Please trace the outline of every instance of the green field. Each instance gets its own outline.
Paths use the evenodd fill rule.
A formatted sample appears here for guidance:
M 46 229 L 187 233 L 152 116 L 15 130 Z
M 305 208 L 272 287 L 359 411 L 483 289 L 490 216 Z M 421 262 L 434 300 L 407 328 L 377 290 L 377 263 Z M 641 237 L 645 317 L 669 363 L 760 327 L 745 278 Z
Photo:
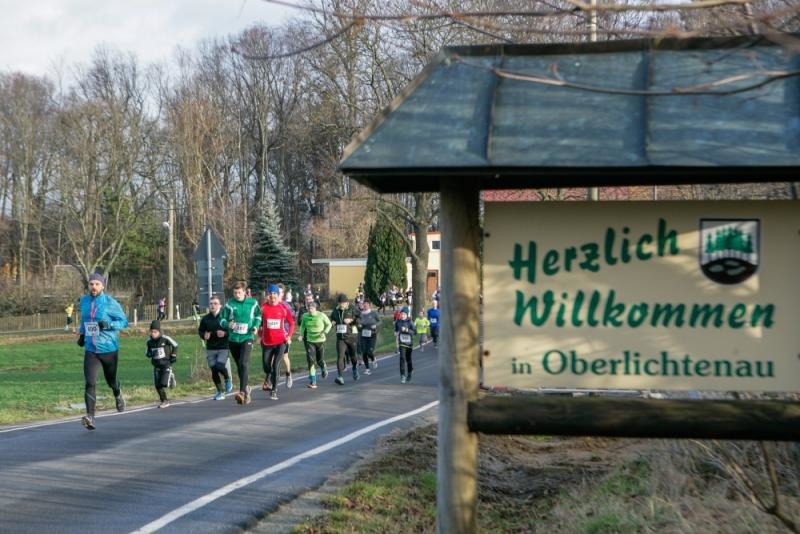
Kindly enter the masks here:
M 29 338 L 4 339 L 0 345 L 0 425 L 78 415 L 83 414 L 83 350 L 75 344 L 75 336 L 70 334 L 51 336 L 45 339 Z M 194 326 L 165 326 L 164 331 L 179 343 L 179 359 L 173 367 L 179 387 L 168 392 L 171 399 L 192 395 L 212 395 L 215 391 L 206 362 L 204 350 Z M 118 375 L 129 407 L 155 403 L 158 398 L 152 383 L 152 365 L 144 355 L 147 332 L 142 328 L 125 331 L 120 338 L 120 355 Z M 391 318 L 386 317 L 380 327 L 376 354 L 395 351 Z M 307 372 L 303 343 L 294 341 L 291 346 L 290 355 L 293 370 L 297 375 Z M 250 383 L 256 388 L 263 380 L 260 346 L 253 349 L 250 367 Z M 113 408 L 113 397 L 100 372 L 98 379 L 98 411 Z M 330 369 L 335 367 L 335 334 L 329 334 L 324 355 Z M 296 387 L 305 387 L 305 381 L 296 381 Z M 234 377 L 236 376 L 235 365 L 232 361 Z

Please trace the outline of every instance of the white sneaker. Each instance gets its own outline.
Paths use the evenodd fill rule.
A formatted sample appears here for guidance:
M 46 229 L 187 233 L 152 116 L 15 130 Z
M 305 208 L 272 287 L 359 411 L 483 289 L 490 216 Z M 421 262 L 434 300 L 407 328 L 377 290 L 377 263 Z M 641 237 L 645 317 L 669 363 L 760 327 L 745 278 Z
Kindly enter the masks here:
M 372 374 L 370 369 L 366 369 L 364 372 L 365 375 L 370 375 Z
M 288 374 L 286 378 L 286 387 L 290 389 L 292 388 L 293 384 L 293 379 L 291 374 Z

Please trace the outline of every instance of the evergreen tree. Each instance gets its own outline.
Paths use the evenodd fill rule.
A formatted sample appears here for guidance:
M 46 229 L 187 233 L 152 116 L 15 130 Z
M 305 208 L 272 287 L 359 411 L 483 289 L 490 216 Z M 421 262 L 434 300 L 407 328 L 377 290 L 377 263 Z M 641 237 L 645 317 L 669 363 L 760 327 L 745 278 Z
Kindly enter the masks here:
M 266 289 L 268 284 L 281 282 L 288 287 L 298 288 L 298 276 L 297 253 L 291 250 L 284 242 L 280 229 L 280 220 L 271 197 L 265 197 L 259 220 L 254 235 L 253 252 L 251 262 L 249 286 L 255 294 Z
M 407 287 L 406 255 L 406 248 L 403 240 L 390 225 L 386 224 L 380 216 L 372 228 L 368 240 L 368 255 L 365 276 L 365 293 L 367 298 L 373 302 L 379 302 L 379 295 L 394 285 L 403 289 Z

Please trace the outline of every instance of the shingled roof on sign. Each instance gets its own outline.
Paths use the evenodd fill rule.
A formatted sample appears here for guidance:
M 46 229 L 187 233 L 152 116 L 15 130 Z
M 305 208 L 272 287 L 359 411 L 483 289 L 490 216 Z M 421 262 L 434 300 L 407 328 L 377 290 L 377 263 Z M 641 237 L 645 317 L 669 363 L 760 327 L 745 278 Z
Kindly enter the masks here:
M 344 173 L 379 191 L 437 191 L 441 180 L 478 180 L 482 189 L 546 187 L 772 181 L 796 179 L 800 161 L 800 60 L 762 38 L 723 38 L 644 40 L 562 45 L 501 45 L 447 48 L 421 72 L 378 118 L 348 145 L 339 168 Z

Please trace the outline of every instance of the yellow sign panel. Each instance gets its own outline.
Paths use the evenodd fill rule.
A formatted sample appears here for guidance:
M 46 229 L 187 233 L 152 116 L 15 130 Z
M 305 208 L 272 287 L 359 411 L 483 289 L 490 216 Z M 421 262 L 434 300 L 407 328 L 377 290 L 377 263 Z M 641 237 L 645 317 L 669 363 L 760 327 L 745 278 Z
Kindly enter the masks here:
M 589 202 L 487 203 L 485 209 L 484 276 L 484 382 L 492 386 L 777 391 L 800 391 L 800 210 L 796 201 L 728 201 L 724 202 Z

